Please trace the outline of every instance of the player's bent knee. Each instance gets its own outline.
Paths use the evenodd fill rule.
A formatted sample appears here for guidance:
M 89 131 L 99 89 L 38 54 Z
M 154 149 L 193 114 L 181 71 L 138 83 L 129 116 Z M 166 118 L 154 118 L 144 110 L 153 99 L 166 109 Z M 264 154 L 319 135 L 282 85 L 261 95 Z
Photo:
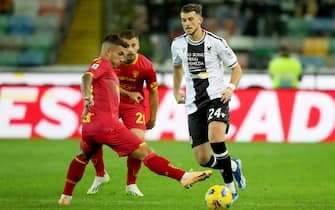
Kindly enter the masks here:
M 212 155 L 209 160 L 208 160 L 205 162 L 200 163 L 201 166 L 209 168 L 217 169 L 216 164 L 217 166 L 217 162 L 215 156 Z
M 204 160 L 200 160 L 200 162 L 198 159 L 198 164 L 203 167 L 210 167 L 210 165 L 208 165 L 208 161 L 209 163 L 208 159 L 207 161 L 203 159 Z
M 144 145 L 142 146 L 137 149 L 132 153 L 131 152 L 131 156 L 137 159 L 144 160 L 146 156 L 147 156 L 153 152 L 151 148 L 149 147 L 150 146 Z
M 207 156 L 197 156 L 196 159 L 197 163 L 202 166 L 206 167 L 207 164 L 210 160 L 211 156 L 209 154 L 208 158 Z
M 80 157 L 88 161 L 90 158 L 89 156 L 81 151 L 78 155 Z

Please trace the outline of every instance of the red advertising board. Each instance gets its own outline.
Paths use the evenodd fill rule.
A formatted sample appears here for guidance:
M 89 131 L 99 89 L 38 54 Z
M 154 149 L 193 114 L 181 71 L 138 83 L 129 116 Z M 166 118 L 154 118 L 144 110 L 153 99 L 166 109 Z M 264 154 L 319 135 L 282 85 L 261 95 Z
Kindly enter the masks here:
M 256 141 L 279 142 L 335 142 L 335 91 L 286 90 L 246 89 L 236 90 L 230 103 L 231 115 L 231 124 L 228 136 L 232 141 L 247 142 Z M 80 118 L 82 107 L 82 101 L 79 86 L 44 86 L 9 85 L 0 87 L 0 138 L 24 139 L 37 138 L 57 139 L 80 138 Z M 160 102 L 155 129 L 146 132 L 146 140 L 172 139 L 179 141 L 184 141 L 188 139 L 187 118 L 184 106 L 176 104 L 173 95 L 173 89 L 166 87 L 159 87 Z

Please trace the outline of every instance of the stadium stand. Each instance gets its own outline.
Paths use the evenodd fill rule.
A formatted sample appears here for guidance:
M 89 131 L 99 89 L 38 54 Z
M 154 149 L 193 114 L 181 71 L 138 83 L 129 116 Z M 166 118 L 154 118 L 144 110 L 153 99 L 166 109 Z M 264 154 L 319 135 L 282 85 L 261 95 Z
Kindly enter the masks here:
M 18 53 L 15 51 L 9 50 L 7 51 L 0 51 L 0 64 L 4 66 L 16 66 L 17 64 L 17 57 Z
M 11 10 L 5 13 L 3 11 L 0 15 L 0 66 L 36 66 L 52 64 L 56 63 L 58 54 L 60 49 L 60 45 L 67 30 L 68 26 L 68 21 L 73 13 L 76 2 L 76 0 L 21 0 L 12 0 L 12 6 Z
M 151 59 L 160 66 L 164 66 L 163 72 L 171 72 L 169 43 L 182 32 L 179 17 L 180 8 L 186 1 L 165 1 L 97 0 L 93 1 L 81 0 L 2 0 L 0 4 L 0 66 L 34 66 L 54 64 L 82 64 L 87 63 L 98 54 L 98 43 L 106 33 L 116 32 L 128 27 L 138 30 L 141 34 L 141 52 Z M 318 68 L 318 72 L 334 72 L 335 60 L 331 58 L 335 57 L 335 1 L 321 1 L 317 4 L 307 3 L 312 1 L 296 1 L 292 0 L 282 1 L 239 1 L 233 0 L 219 1 L 207 0 L 202 2 L 206 19 L 203 26 L 225 38 L 230 45 L 236 52 L 242 66 L 249 71 L 266 72 L 267 64 L 271 57 L 276 56 L 280 42 L 285 42 L 292 52 L 298 56 L 305 67 L 309 69 Z M 29 58 L 34 61 L 28 62 Z
M 14 12 L 13 10 L 14 16 L 36 16 L 38 15 L 38 11 L 40 6 L 40 0 L 23 0 L 25 1 L 19 0 L 13 0 L 14 4 Z
M 102 9 L 101 0 L 88 1 L 84 0 L 78 4 L 70 27 L 64 41 L 63 46 L 60 53 L 59 60 L 59 64 L 83 64 L 90 63 L 98 54 L 100 41 L 102 37 Z
M 217 23 L 214 28 L 208 21 L 202 25 L 217 34 L 222 35 L 236 52 L 245 69 L 262 72 L 266 70 L 268 61 L 275 55 L 278 50 L 279 43 L 284 42 L 289 46 L 289 50 L 298 56 L 302 62 L 306 63 L 306 57 L 311 60 L 307 66 L 312 66 L 320 72 L 334 72 L 335 60 L 328 58 L 335 54 L 335 43 L 334 39 L 335 29 L 335 1 L 318 1 L 318 4 L 310 4 L 309 1 L 237 1 L 229 0 L 222 4 L 221 2 L 209 1 L 205 4 L 203 4 L 206 17 L 214 17 Z M 170 10 L 158 10 L 161 12 L 170 14 L 171 18 L 168 20 L 167 29 L 171 40 L 179 34 L 175 32 L 182 33 L 180 29 L 180 22 L 178 25 L 178 11 Z M 154 14 L 159 6 L 153 4 L 149 17 L 164 16 L 164 14 Z M 152 26 L 151 30 L 156 27 Z

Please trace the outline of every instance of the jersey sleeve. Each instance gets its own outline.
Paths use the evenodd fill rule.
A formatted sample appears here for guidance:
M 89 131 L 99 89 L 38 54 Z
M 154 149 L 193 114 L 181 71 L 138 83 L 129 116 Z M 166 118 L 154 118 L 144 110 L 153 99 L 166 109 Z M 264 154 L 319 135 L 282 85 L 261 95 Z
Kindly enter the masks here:
M 223 64 L 230 68 L 231 68 L 235 67 L 238 63 L 236 54 L 233 51 L 230 47 L 226 42 L 225 40 L 221 40 L 219 41 L 218 50 L 218 55 L 223 62 Z
M 99 60 L 94 61 L 92 64 L 91 64 L 86 72 L 88 72 L 92 74 L 94 79 L 96 79 L 100 77 L 104 72 L 105 67 L 104 69 L 102 62 Z
M 176 48 L 176 43 L 174 40 L 171 45 L 171 51 L 173 64 L 177 65 L 182 64 L 182 60 L 178 54 L 177 47 Z
M 147 89 L 150 90 L 157 89 L 158 87 L 157 81 L 157 77 L 155 69 L 153 64 L 152 63 L 148 63 L 148 66 L 145 77 L 146 85 Z

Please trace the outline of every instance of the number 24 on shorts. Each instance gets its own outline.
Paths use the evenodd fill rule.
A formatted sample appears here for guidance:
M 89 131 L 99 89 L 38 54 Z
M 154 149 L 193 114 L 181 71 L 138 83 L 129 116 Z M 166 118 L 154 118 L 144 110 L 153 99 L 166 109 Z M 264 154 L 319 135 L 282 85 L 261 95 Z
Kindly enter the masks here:
M 209 120 L 213 119 L 214 117 L 219 118 L 223 118 L 225 117 L 225 113 L 223 112 L 222 111 L 221 107 L 216 109 L 214 108 L 210 108 L 208 112 L 209 112 L 208 119 Z

